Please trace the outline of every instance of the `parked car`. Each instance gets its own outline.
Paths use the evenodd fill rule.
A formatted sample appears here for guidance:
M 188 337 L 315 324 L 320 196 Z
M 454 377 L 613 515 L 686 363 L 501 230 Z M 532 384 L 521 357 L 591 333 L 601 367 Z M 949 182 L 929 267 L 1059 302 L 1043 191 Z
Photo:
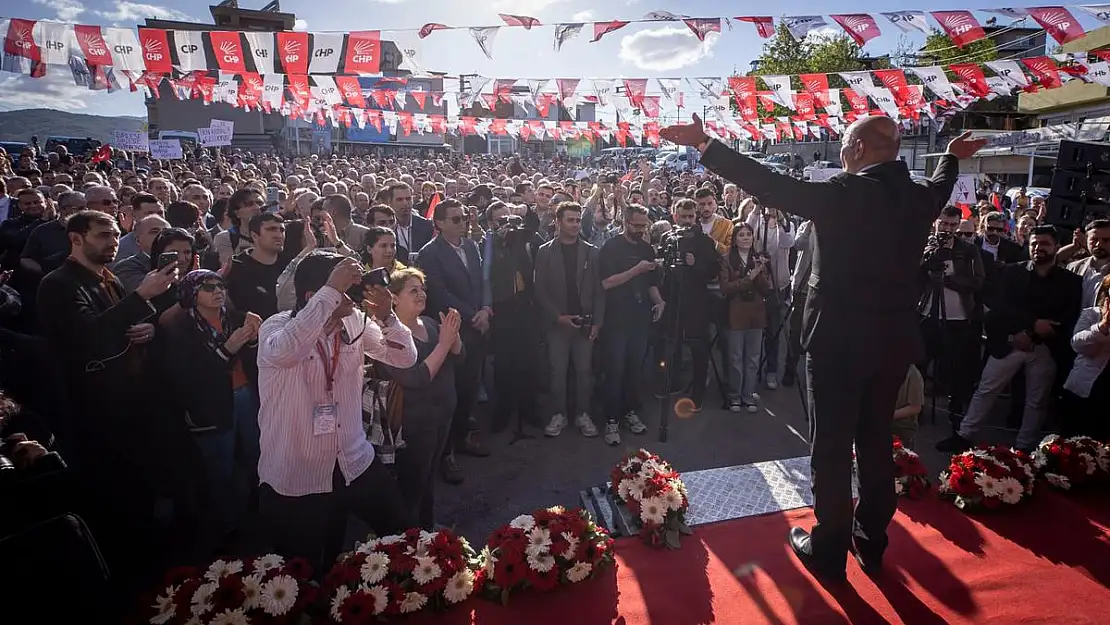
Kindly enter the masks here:
M 842 169 L 840 164 L 829 161 L 814 161 L 814 162 L 802 169 L 803 180 L 810 180 L 814 171 L 821 170 L 836 170 L 838 171 Z

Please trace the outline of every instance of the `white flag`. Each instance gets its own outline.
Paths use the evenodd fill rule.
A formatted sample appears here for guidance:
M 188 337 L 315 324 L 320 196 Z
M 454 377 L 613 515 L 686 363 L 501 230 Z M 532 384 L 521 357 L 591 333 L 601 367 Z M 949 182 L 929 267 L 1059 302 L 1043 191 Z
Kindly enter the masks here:
M 613 81 L 609 79 L 592 79 L 592 84 L 600 106 L 608 106 L 610 100 L 613 93 Z
M 533 100 L 534 101 L 548 84 L 550 81 L 549 77 L 544 79 L 529 79 L 526 81 Z
M 235 78 L 235 74 L 227 72 L 219 72 L 213 95 L 213 101 L 224 102 L 229 104 L 236 105 L 238 101 L 238 83 Z
M 275 38 L 273 33 L 261 32 L 248 32 L 244 33 L 249 50 L 246 52 L 252 56 L 257 73 L 265 75 L 274 73 L 274 62 Z
M 780 21 L 785 24 L 788 30 L 793 37 L 798 40 L 804 39 L 811 30 L 827 26 L 827 24 L 823 17 L 819 15 L 805 16 L 783 17 Z
M 137 37 L 135 29 L 129 28 L 121 28 L 103 27 L 101 30 L 103 39 L 112 55 L 114 68 L 118 70 L 127 70 L 142 71 L 146 68 L 142 47 Z
M 1105 4 L 1101 5 L 1080 5 L 1077 7 L 1092 16 L 1097 20 L 1104 24 L 1110 24 L 1110 4 Z
M 313 76 L 312 79 L 315 83 L 318 90 L 319 97 L 325 101 L 329 107 L 342 104 L 343 103 L 342 96 L 333 77 L 329 76 Z
M 793 93 L 791 86 L 790 76 L 780 75 L 764 75 L 759 77 L 767 84 L 771 91 L 773 99 L 778 103 L 783 106 L 794 110 Z
M 1018 62 L 1014 60 L 985 61 L 986 66 L 996 73 L 998 77 L 1002 79 L 1014 88 L 1025 88 L 1030 84 L 1024 72 Z
M 899 117 L 898 105 L 889 89 L 885 87 L 873 87 L 869 95 L 878 107 L 891 118 L 897 120 Z
M 946 100 L 956 100 L 956 96 L 950 82 L 945 73 L 943 68 L 938 66 L 932 66 L 928 67 L 907 67 L 906 69 L 918 76 L 924 86 L 926 87 L 939 97 Z
M 926 34 L 930 34 L 930 29 L 926 21 L 925 13 L 922 11 L 897 11 L 880 13 L 890 22 L 904 32 L 909 33 L 916 30 Z
M 345 35 L 341 33 L 312 33 L 312 54 L 308 69 L 308 74 L 325 74 L 330 75 L 336 73 L 341 58 Z
M 278 109 L 282 106 L 285 88 L 284 83 L 285 74 L 277 74 L 271 73 L 263 76 L 264 84 L 262 98 L 262 102 L 268 104 L 274 110 Z
M 475 28 L 473 27 L 469 29 L 473 38 L 487 58 L 493 60 L 492 54 L 494 41 L 501 27 L 493 27 Z
M 174 30 L 172 32 L 174 45 L 177 49 L 179 69 L 184 72 L 209 69 L 201 31 L 188 31 Z
M 666 78 L 660 78 L 656 79 L 659 84 L 662 95 L 668 99 L 677 102 L 680 83 L 680 79 Z
M 553 47 L 556 52 L 560 51 L 565 42 L 578 36 L 584 25 L 583 23 L 566 23 L 555 25 L 554 34 L 554 40 Z
M 422 75 L 427 74 L 422 61 L 421 44 L 419 39 L 415 33 L 398 31 L 392 34 L 393 41 L 400 51 L 403 61 L 399 64 L 398 69 L 406 70 L 410 72 L 414 75 Z
M 981 10 L 988 13 L 992 13 L 1018 20 L 1022 19 L 1029 14 L 1024 8 L 986 8 Z
M 35 38 L 40 43 L 41 61 L 48 65 L 68 65 L 71 49 L 77 46 L 73 25 L 56 22 L 39 21 L 36 25 L 37 32 Z M 4 30 L 5 36 L 8 30 Z
M 856 72 L 840 72 L 839 74 L 849 87 L 859 94 L 873 97 L 874 83 L 870 72 L 866 71 L 858 71 Z
M 831 117 L 839 118 L 843 116 L 842 105 L 840 95 L 840 89 L 836 88 L 831 88 L 828 93 L 829 102 L 824 108 L 826 114 L 827 114 Z
M 1101 85 L 1110 86 L 1110 64 L 1105 61 L 1097 61 L 1087 65 L 1088 70 L 1086 76 L 1086 78 L 1095 82 Z
M 989 77 L 985 77 L 986 82 L 991 92 L 991 95 L 1002 96 L 1007 96 L 1011 95 L 1014 87 L 1010 82 L 1005 79 L 998 76 L 993 76 Z M 991 99 L 989 95 L 987 99 Z

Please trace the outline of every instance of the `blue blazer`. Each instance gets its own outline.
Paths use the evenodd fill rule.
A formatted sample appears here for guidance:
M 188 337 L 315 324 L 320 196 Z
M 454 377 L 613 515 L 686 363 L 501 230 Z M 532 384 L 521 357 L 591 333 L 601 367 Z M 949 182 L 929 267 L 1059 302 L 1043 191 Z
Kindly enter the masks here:
M 415 251 L 419 251 L 432 240 L 435 234 L 435 230 L 433 222 L 413 211 L 411 218 L 411 228 L 410 232 L 411 238 L 411 248 L 408 252 Z
M 426 309 L 427 313 L 434 318 L 441 312 L 446 312 L 448 308 L 456 308 L 465 322 L 470 320 L 482 307 L 491 304 L 484 299 L 482 259 L 477 245 L 467 237 L 461 241 L 468 260 L 466 267 L 451 246 L 442 236 L 437 236 L 420 249 L 416 264 L 425 272 L 427 283 L 428 303 Z

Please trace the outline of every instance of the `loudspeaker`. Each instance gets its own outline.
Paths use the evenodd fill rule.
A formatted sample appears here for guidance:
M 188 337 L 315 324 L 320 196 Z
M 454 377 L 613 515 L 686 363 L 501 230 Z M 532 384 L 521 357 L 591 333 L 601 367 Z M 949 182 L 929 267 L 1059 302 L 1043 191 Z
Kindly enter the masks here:
M 1051 184 L 1051 193 L 1046 203 L 1046 223 L 1071 230 L 1082 228 L 1090 219 L 1110 214 L 1110 144 L 1072 141 L 1061 141 Z

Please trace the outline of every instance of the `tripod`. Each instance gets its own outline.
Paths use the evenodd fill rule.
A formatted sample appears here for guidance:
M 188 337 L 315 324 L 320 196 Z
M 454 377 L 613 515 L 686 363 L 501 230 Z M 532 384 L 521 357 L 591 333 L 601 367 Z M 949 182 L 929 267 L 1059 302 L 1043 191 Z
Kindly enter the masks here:
M 947 375 L 942 376 L 941 372 L 946 370 L 947 361 L 950 354 L 950 344 L 947 325 L 948 320 L 943 282 L 932 286 L 930 311 L 924 323 L 935 323 L 940 344 L 939 348 L 926 362 L 926 370 L 931 363 L 933 372 L 929 379 L 933 382 L 930 411 L 930 424 L 936 424 L 937 398 L 942 378 L 946 378 L 947 383 L 951 385 L 953 376 L 950 370 Z M 921 374 L 925 376 L 925 370 Z
M 658 399 L 658 409 L 660 417 L 659 436 L 659 442 L 667 442 L 669 431 L 669 420 L 671 409 L 668 405 L 670 398 L 675 394 L 672 390 L 673 352 L 679 349 L 672 349 L 667 339 L 668 333 L 664 327 L 664 353 L 659 365 L 663 373 L 663 387 Z M 677 282 L 677 290 L 674 320 L 671 328 L 674 332 L 676 346 L 681 346 L 683 339 L 683 335 L 681 323 L 682 301 L 684 282 L 676 266 L 671 271 Z

